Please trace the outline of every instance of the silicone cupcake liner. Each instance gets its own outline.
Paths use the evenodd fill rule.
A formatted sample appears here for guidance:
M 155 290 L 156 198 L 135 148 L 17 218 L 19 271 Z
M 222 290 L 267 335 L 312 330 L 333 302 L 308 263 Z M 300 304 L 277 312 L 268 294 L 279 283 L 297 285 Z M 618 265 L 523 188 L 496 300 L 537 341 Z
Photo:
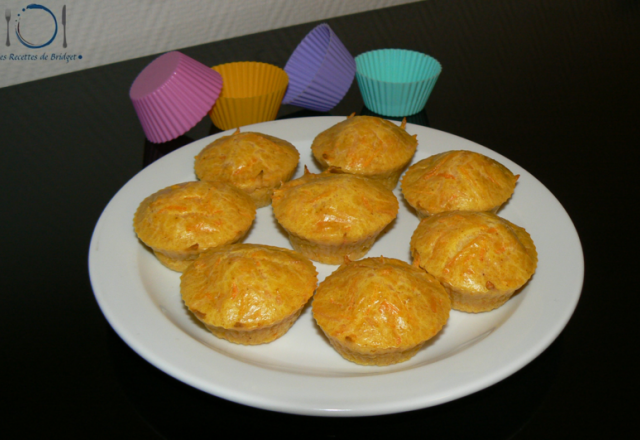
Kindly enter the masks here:
M 199 122 L 217 101 L 222 87 L 222 76 L 205 65 L 175 50 L 158 57 L 140 72 L 132 84 L 129 95 L 148 140 L 154 143 L 163 143 L 174 139 L 184 134 Z
M 289 81 L 288 76 L 283 69 L 266 63 L 254 62 L 236 62 L 215 66 L 211 69 L 220 73 L 224 82 L 224 88 L 220 96 L 209 113 L 211 119 L 215 126 L 222 130 L 226 130 L 256 123 L 274 120 L 276 117 Z
M 424 108 L 429 97 L 441 72 L 442 68 L 439 62 L 430 56 L 414 51 L 399 49 L 383 49 L 363 53 L 355 58 L 356 66 L 356 77 L 366 107 L 376 113 L 386 116 L 408 116 L 418 113 Z
M 283 104 L 290 104 L 312 110 L 324 112 L 330 110 L 338 104 L 346 94 L 354 80 L 356 69 L 356 64 L 354 58 L 329 26 L 323 23 L 314 28 L 298 45 L 287 62 L 284 69 L 290 77 L 290 83 L 283 100 Z

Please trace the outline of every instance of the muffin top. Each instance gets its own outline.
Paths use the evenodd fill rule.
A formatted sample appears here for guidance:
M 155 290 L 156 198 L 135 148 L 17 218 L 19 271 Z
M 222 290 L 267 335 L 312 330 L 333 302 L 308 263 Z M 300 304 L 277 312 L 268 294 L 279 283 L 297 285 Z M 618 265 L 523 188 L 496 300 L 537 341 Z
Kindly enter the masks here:
M 317 135 L 312 144 L 311 149 L 314 156 L 323 167 L 337 167 L 348 173 L 367 175 L 382 173 L 403 167 L 409 163 L 415 152 L 418 144 L 415 135 L 410 135 L 405 131 L 406 121 L 399 127 L 391 122 L 381 118 L 370 116 L 352 116 Z
M 442 153 L 424 159 L 410 166 L 402 178 L 401 186 L 403 194 L 408 203 L 424 216 L 446 211 L 488 211 L 496 209 L 509 199 L 513 193 L 518 177 L 500 163 L 479 153 L 461 150 Z
M 134 229 L 140 240 L 153 249 L 175 258 L 201 252 L 209 248 L 233 242 L 242 237 L 250 227 L 256 215 L 256 206 L 247 194 L 228 184 L 221 182 L 207 182 L 195 181 L 172 185 L 151 195 L 142 201 L 134 216 Z
M 313 301 L 312 308 L 314 317 L 323 331 L 353 351 L 366 351 L 395 348 L 408 349 L 429 339 L 439 332 L 448 320 L 451 307 L 449 296 L 440 283 L 433 277 L 420 269 L 400 260 L 382 257 L 376 257 L 345 263 L 320 283 Z
M 291 250 L 266 245 L 246 244 L 234 244 L 213 249 L 202 254 L 181 276 L 181 293 L 186 306 L 204 323 L 225 329 L 250 330 L 276 324 L 301 309 L 313 294 L 317 285 L 317 272 L 312 262 Z
M 494 214 L 487 212 L 475 212 L 453 211 L 433 215 L 422 220 L 413 234 L 410 246 L 412 255 L 416 263 L 446 286 L 461 292 L 474 293 L 497 293 L 513 291 L 526 283 L 536 270 L 537 262 L 537 254 L 535 246 L 529 234 L 522 228 Z
M 199 179 L 208 181 L 219 180 L 228 182 L 246 192 L 250 195 L 263 189 L 268 190 L 291 178 L 299 162 L 299 152 L 292 144 L 284 140 L 264 134 L 252 132 L 240 133 L 239 128 L 233 135 L 221 137 L 208 145 L 195 157 L 195 173 Z
M 329 169 L 319 174 L 310 173 L 305 167 L 305 174 L 299 178 L 286 183 L 273 194 L 273 212 L 279 223 L 289 232 L 298 236 L 321 241 L 327 244 L 338 244 L 359 239 L 370 234 L 379 232 L 397 216 L 399 205 L 395 195 L 379 183 L 357 175 L 345 174 L 333 169 Z

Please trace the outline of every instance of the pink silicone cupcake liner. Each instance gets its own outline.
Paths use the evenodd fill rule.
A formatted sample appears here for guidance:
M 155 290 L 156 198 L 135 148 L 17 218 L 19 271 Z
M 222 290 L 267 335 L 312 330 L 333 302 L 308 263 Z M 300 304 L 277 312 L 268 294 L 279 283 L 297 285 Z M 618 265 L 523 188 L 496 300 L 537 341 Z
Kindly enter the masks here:
M 173 51 L 160 56 L 143 69 L 134 81 L 130 90 L 130 97 L 148 140 L 155 143 L 166 142 L 184 134 L 199 122 L 209 111 L 215 103 L 222 88 L 222 75 L 203 64 L 177 51 Z
M 349 89 L 355 77 L 356 65 L 354 58 L 329 26 L 323 23 L 314 28 L 299 44 L 287 62 L 284 69 L 289 76 L 289 86 L 283 100 L 283 104 L 289 104 L 312 110 L 324 112 L 330 110 L 340 102 Z

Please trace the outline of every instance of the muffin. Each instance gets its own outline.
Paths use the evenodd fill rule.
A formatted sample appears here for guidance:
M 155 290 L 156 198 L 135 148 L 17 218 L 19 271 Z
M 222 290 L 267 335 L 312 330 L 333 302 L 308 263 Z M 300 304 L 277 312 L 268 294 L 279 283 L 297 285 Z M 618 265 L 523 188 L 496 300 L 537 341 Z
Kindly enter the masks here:
M 492 213 L 479 212 L 451 211 L 423 218 L 411 238 L 410 247 L 414 263 L 436 278 L 447 290 L 451 297 L 453 309 L 473 313 L 489 311 L 501 306 L 533 276 L 537 265 L 537 254 L 535 246 L 529 234 L 522 228 Z
M 317 272 L 312 262 L 291 250 L 266 245 L 244 244 L 234 244 L 213 249 L 200 255 L 196 261 L 185 270 L 181 277 L 180 291 L 185 305 L 215 336 L 237 344 L 254 345 L 272 342 L 285 334 L 298 318 L 304 306 L 312 296 L 317 286 Z
M 196 181 L 173 185 L 153 194 L 142 201 L 134 216 L 134 229 L 139 239 L 152 250 L 161 263 L 173 270 L 181 272 L 203 252 L 208 249 L 236 242 L 245 235 L 251 226 L 256 214 L 255 203 L 247 194 L 224 182 L 204 182 Z
M 405 131 L 406 119 L 404 119 L 400 127 L 384 119 L 372 116 L 354 116 L 353 114 L 344 121 L 333 126 L 316 136 L 311 147 L 313 155 L 323 168 L 332 167 L 339 168 L 346 173 L 361 175 L 381 182 L 386 188 L 393 190 L 396 186 L 400 176 L 411 160 L 416 150 L 418 143 L 415 135 L 410 135 Z
M 418 268 L 396 259 L 380 257 L 345 263 L 320 283 L 312 304 L 313 316 L 333 347 L 346 359 L 362 365 L 388 365 L 405 361 L 414 356 L 423 345 L 437 334 L 447 322 L 451 307 L 449 295 L 435 278 Z
M 396 218 L 399 208 L 398 202 L 393 192 L 377 182 L 357 175 L 345 174 L 333 169 L 327 170 L 319 174 L 310 173 L 305 167 L 305 174 L 301 177 L 284 184 L 274 192 L 272 205 L 275 218 L 288 233 L 291 246 L 312 260 L 328 264 L 341 264 L 345 256 L 352 260 L 359 259 L 367 253 L 381 232 Z
M 273 190 L 292 178 L 299 161 L 299 152 L 292 144 L 284 140 L 264 134 L 252 132 L 240 133 L 239 128 L 233 135 L 221 137 L 204 148 L 195 158 L 195 173 L 200 180 L 209 181 L 219 180 L 227 182 L 244 191 L 253 199 L 258 209 L 270 204 Z
M 406 201 L 415 209 L 420 218 L 446 211 L 490 211 L 495 213 L 513 194 L 518 176 L 498 162 L 481 154 L 470 151 L 450 151 L 426 158 L 410 166 L 402 179 L 401 188 Z

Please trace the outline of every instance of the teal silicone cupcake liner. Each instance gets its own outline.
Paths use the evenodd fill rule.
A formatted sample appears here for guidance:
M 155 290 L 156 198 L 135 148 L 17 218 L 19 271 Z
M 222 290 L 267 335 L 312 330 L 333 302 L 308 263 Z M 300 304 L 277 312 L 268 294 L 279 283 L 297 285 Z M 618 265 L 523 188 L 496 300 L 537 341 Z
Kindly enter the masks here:
M 356 64 L 356 78 L 366 107 L 376 113 L 386 116 L 408 116 L 418 113 L 424 108 L 442 70 L 441 64 L 431 56 L 415 51 L 400 49 L 382 49 L 363 53 L 355 58 Z

